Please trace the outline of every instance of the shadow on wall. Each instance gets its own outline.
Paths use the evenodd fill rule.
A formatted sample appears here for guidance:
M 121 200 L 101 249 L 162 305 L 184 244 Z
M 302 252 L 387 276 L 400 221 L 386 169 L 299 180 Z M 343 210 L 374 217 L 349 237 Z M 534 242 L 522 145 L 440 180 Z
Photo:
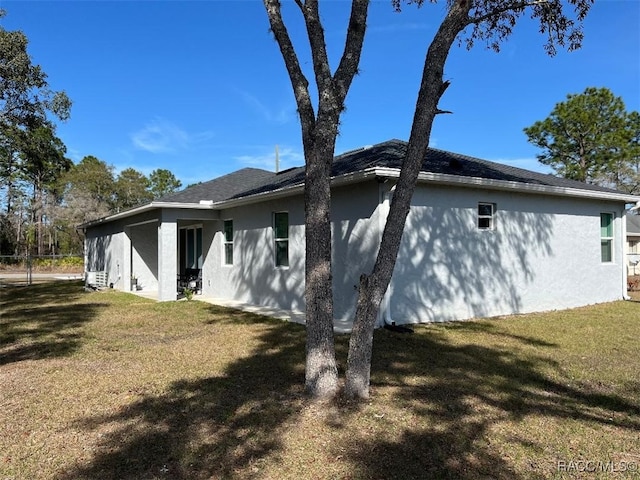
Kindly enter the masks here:
M 465 202 L 467 204 L 449 207 L 421 207 L 413 209 L 408 218 L 392 282 L 392 318 L 399 323 L 417 323 L 431 321 L 442 321 L 516 313 L 523 310 L 523 296 L 536 279 L 540 261 L 548 262 L 552 252 L 551 243 L 553 215 L 521 211 L 498 210 L 495 218 L 496 228 L 492 230 L 477 229 L 477 202 Z
M 256 228 L 238 231 L 236 235 L 237 243 L 242 247 L 234 249 L 234 256 L 239 256 L 231 272 L 230 280 L 235 289 L 234 297 L 257 305 L 261 305 L 296 311 L 304 311 L 304 239 L 301 243 L 297 235 L 290 235 L 289 242 L 289 266 L 275 267 L 275 249 L 272 239 L 272 231 L 268 228 Z M 303 226 L 290 224 L 290 233 Z
M 545 199 L 532 201 L 541 212 L 530 211 L 532 199 L 493 195 L 498 201 L 494 230 L 479 230 L 477 224 L 477 203 L 483 192 L 428 188 L 421 191 L 415 198 L 414 206 L 408 218 L 392 282 L 392 319 L 398 323 L 415 323 L 484 317 L 534 310 L 539 301 L 531 291 L 545 288 L 539 276 L 549 274 L 555 212 Z M 269 230 L 257 229 L 238 232 L 240 263 L 231 273 L 237 296 L 253 303 L 304 311 L 304 235 L 290 237 L 290 267 L 285 269 L 274 268 L 273 247 Z M 349 201 L 348 196 L 341 199 L 345 210 L 336 207 L 332 219 L 334 226 L 333 233 L 334 311 L 337 327 L 348 328 L 355 313 L 358 279 L 362 273 L 370 273 L 379 247 L 376 203 Z M 292 225 L 292 229 L 304 229 L 303 225 Z M 375 194 L 369 191 L 369 197 L 375 198 Z
M 305 279 L 305 242 L 302 197 L 296 197 L 294 202 L 282 206 L 289 211 L 289 267 L 275 267 L 275 248 L 272 228 L 264 223 L 245 229 L 238 228 L 235 238 L 238 246 L 233 252 L 238 258 L 230 274 L 230 282 L 235 288 L 234 296 L 252 303 L 296 311 L 305 311 L 304 291 Z M 356 292 L 354 288 L 361 273 L 371 269 L 378 246 L 376 206 L 378 206 L 378 184 L 373 182 L 368 185 L 357 187 L 361 193 L 354 194 L 355 187 L 348 190 L 342 188 L 334 197 L 334 206 L 332 210 L 333 233 L 334 311 L 337 326 L 350 324 L 356 301 Z M 372 222 L 376 222 L 376 229 L 372 228 Z
M 378 181 L 356 185 L 347 189 L 337 189 L 333 196 L 332 222 L 333 226 L 332 234 L 333 250 L 333 286 L 335 326 L 339 329 L 350 329 L 355 312 L 358 291 L 359 279 L 362 274 L 371 272 L 374 264 L 380 241 L 379 226 L 380 205 L 378 199 L 380 195 Z
M 112 235 L 101 235 L 93 237 L 86 237 L 86 247 L 87 265 L 84 267 L 89 271 L 107 271 L 109 274 L 108 283 L 115 283 L 121 280 L 117 276 L 117 267 L 113 269 L 111 247 L 113 240 Z M 119 274 L 122 274 L 122 270 L 120 270 Z
M 158 289 L 158 227 L 157 223 L 142 224 L 144 225 L 130 227 L 131 251 L 132 273 L 137 279 L 137 285 L 144 289 Z

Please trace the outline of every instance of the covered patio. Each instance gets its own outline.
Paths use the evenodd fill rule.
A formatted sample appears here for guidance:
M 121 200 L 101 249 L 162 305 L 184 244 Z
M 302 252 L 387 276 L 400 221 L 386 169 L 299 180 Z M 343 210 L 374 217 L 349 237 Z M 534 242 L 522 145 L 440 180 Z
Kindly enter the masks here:
M 203 282 L 211 279 L 203 279 L 203 264 L 215 234 L 220 227 L 216 211 L 207 210 L 165 209 L 158 209 L 151 218 L 131 217 L 124 227 L 123 246 L 123 262 L 120 274 L 123 282 L 118 288 L 162 301 L 176 300 L 185 286 L 201 293 Z

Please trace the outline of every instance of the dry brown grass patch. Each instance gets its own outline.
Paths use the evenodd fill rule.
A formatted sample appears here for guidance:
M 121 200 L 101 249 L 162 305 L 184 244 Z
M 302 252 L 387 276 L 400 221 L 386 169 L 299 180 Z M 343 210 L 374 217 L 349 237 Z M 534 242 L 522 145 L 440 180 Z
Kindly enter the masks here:
M 640 329 L 640 302 L 619 302 L 569 311 L 478 321 L 416 327 L 414 334 L 376 331 L 371 400 L 360 404 L 339 399 L 328 403 L 309 402 L 302 393 L 304 370 L 304 329 L 299 326 L 197 302 L 155 303 L 115 291 L 83 293 L 80 284 L 54 284 L 3 290 L 0 341 L 0 479 L 167 479 L 252 478 L 257 479 L 342 478 L 347 479 L 476 478 L 507 479 L 554 478 L 633 478 L 632 472 L 564 472 L 558 469 L 560 462 L 578 461 L 640 463 L 640 362 L 636 346 Z M 347 337 L 336 338 L 341 365 L 345 363 Z

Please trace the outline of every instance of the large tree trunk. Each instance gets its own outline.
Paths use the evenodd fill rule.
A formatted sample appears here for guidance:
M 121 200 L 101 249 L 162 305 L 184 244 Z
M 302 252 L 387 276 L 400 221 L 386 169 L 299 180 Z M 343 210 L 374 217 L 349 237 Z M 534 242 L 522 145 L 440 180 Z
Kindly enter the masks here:
M 307 333 L 305 383 L 306 391 L 315 398 L 326 398 L 334 396 L 338 388 L 338 375 L 335 357 L 333 329 L 333 299 L 332 288 L 330 198 L 330 174 L 333 157 L 334 146 L 330 136 L 314 134 L 314 138 L 305 140 L 305 157 L 307 158 L 305 176 L 305 234 L 306 238 L 305 289 L 306 317 Z
M 369 0 L 353 0 L 344 52 L 334 75 L 331 72 L 317 0 L 295 1 L 301 12 L 306 25 L 318 94 L 318 108 L 316 117 L 308 89 L 309 83 L 301 68 L 294 48 L 282 18 L 280 0 L 263 0 L 272 31 L 280 48 L 292 85 L 300 117 L 306 165 L 305 182 L 305 227 L 306 249 L 305 290 L 307 338 L 305 387 L 308 393 L 317 398 L 332 397 L 338 390 L 338 379 L 334 348 L 333 325 L 333 296 L 331 262 L 331 227 L 330 218 L 331 196 L 330 188 L 331 170 L 340 116 L 347 93 L 358 68 L 365 32 Z
M 345 392 L 348 398 L 369 398 L 369 393 L 371 362 L 373 346 L 373 334 L 381 300 L 389 285 L 396 261 L 405 224 L 418 176 L 427 152 L 433 120 L 438 111 L 438 102 L 449 83 L 443 82 L 444 65 L 450 48 L 458 34 L 468 25 L 471 2 L 461 1 L 451 6 L 447 15 L 436 34 L 427 53 L 410 136 L 406 156 L 396 185 L 376 261 L 370 275 L 363 274 L 360 279 L 356 315 L 349 345 Z

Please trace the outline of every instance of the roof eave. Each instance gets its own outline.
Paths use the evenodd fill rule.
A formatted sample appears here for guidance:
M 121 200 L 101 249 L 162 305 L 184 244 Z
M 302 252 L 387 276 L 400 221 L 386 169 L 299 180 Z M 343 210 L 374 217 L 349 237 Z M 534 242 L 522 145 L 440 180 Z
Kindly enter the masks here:
M 117 220 L 130 217 L 156 209 L 163 208 L 192 209 L 205 209 L 209 210 L 214 209 L 213 204 L 209 203 L 200 203 L 168 202 L 152 202 L 134 208 L 84 223 L 85 224 L 78 225 L 77 229 L 84 229 Z
M 212 205 L 215 209 L 226 208 L 232 208 L 251 204 L 268 200 L 271 200 L 298 194 L 304 193 L 304 183 L 299 184 L 293 185 L 269 191 L 217 202 Z M 375 168 L 369 168 L 364 170 L 332 177 L 331 182 L 332 187 L 361 182 L 368 179 L 373 178 L 377 175 Z
M 611 192 L 525 183 L 521 182 L 500 180 L 426 172 L 420 172 L 418 182 L 446 185 L 483 188 L 507 191 L 517 191 L 522 193 L 541 194 L 595 199 L 633 203 L 640 201 L 640 196 L 631 195 L 620 192 Z M 204 209 L 213 210 L 237 207 L 304 193 L 304 183 L 297 184 L 269 191 L 212 203 L 158 202 L 154 202 L 79 225 L 78 228 L 82 229 L 129 217 L 155 209 L 164 208 Z M 383 167 L 370 167 L 366 169 L 333 177 L 331 181 L 332 187 L 361 182 L 375 177 L 390 178 L 398 178 L 400 174 L 400 169 Z
M 428 183 L 446 185 L 484 188 L 496 190 L 513 191 L 536 194 L 541 194 L 618 201 L 633 203 L 640 201 L 640 196 L 631 195 L 620 192 L 610 192 L 575 188 L 544 185 L 502 180 L 491 179 L 426 172 L 419 172 L 418 181 Z M 399 177 L 400 170 L 393 168 L 377 168 L 377 176 L 395 178 Z

